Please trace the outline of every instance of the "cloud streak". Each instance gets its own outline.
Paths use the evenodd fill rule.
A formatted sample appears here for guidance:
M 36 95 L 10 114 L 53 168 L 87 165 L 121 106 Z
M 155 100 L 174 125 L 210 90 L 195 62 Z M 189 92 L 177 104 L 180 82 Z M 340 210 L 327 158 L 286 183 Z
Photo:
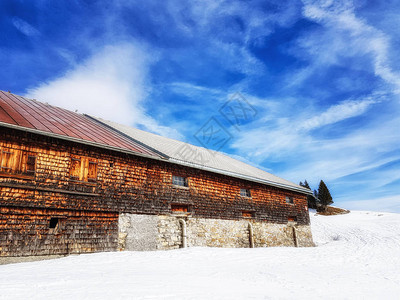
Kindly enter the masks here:
M 346 199 L 346 189 L 356 191 L 352 184 L 364 186 L 357 194 L 359 200 L 368 198 L 368 194 L 390 183 L 398 177 L 398 171 L 394 166 L 385 171 L 379 171 L 382 167 L 400 158 L 399 144 L 400 134 L 397 129 L 400 123 L 400 116 L 386 120 L 384 116 L 365 124 L 361 127 L 350 128 L 341 126 L 340 122 L 355 118 L 363 118 L 373 107 L 380 109 L 388 103 L 378 100 L 366 99 L 368 100 L 347 100 L 318 113 L 310 107 L 306 107 L 300 114 L 295 111 L 288 114 L 287 105 L 275 103 L 273 111 L 267 111 L 258 106 L 260 113 L 267 116 L 271 113 L 278 114 L 280 118 L 272 116 L 257 121 L 243 128 L 243 133 L 237 133 L 235 141 L 231 146 L 238 154 L 265 166 L 272 166 L 276 163 L 281 165 L 278 175 L 291 180 L 295 182 L 306 179 L 316 187 L 320 179 L 327 180 L 338 198 Z M 362 177 L 352 175 L 360 172 L 366 172 Z M 288 166 L 281 166 L 283 161 Z M 345 180 L 341 178 L 348 176 Z
M 168 136 L 181 137 L 178 132 L 160 124 L 146 114 L 144 103 L 148 93 L 148 70 L 151 59 L 141 47 L 136 47 L 131 44 L 120 44 L 105 47 L 100 51 L 62 76 L 34 88 L 29 89 L 26 96 L 30 98 L 36 98 L 54 105 L 63 107 L 71 110 L 93 115 L 124 124 L 134 126 L 142 126 L 150 131 Z
M 312 117 L 302 122 L 299 129 L 306 130 L 310 130 L 317 129 L 323 126 L 332 124 L 354 117 L 364 114 L 369 107 L 379 101 L 373 99 L 369 100 L 345 101 L 337 105 L 332 106 L 326 111 L 317 116 Z
M 40 32 L 34 27 L 27 22 L 17 17 L 14 17 L 12 20 L 13 25 L 22 33 L 26 35 L 27 36 L 32 37 L 39 36 L 40 34 Z
M 400 94 L 400 74 L 393 71 L 389 64 L 388 53 L 390 45 L 390 39 L 381 31 L 368 24 L 363 20 L 357 17 L 354 11 L 354 7 L 350 1 L 305 1 L 305 6 L 303 10 L 305 17 L 314 20 L 331 28 L 330 33 L 338 35 L 344 34 L 348 35 L 347 43 L 343 43 L 340 51 L 346 51 L 350 50 L 369 54 L 373 56 L 375 73 L 387 82 L 395 86 L 395 92 Z M 332 41 L 341 39 L 338 39 L 331 39 Z M 350 42 L 351 47 L 348 46 Z

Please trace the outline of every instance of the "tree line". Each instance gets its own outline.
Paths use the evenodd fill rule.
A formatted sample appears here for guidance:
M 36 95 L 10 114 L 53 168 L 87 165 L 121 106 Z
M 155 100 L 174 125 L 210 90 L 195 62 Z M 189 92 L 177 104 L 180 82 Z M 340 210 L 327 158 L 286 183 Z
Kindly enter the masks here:
M 325 211 L 327 206 L 333 203 L 334 202 L 329 190 L 323 180 L 321 180 L 319 184 L 318 191 L 314 189 L 313 194 L 314 195 L 308 195 L 307 198 L 308 203 L 308 207 L 311 208 L 317 209 L 319 211 Z M 306 179 L 304 182 L 300 182 L 299 185 L 306 188 L 311 190 L 311 188 L 308 183 Z

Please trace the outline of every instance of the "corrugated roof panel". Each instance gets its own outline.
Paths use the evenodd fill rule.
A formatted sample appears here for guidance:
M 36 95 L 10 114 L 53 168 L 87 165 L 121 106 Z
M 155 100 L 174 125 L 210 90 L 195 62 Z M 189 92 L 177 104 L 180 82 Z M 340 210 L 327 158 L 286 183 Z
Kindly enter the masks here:
M 17 122 L 13 119 L 12 119 L 8 113 L 1 107 L 1 104 L 0 105 L 0 120 L 4 120 L 4 122 L 11 124 L 15 124 L 16 126 Z M 0 102 L 1 103 L 1 99 Z
M 101 145 L 105 145 L 127 150 L 142 154 L 156 157 L 160 157 L 159 154 L 113 130 L 102 125 L 86 116 L 34 100 L 32 100 L 6 92 L 0 91 L 0 122 L 38 130 L 40 131 L 82 140 L 95 143 Z
M 14 103 L 20 103 L 21 107 L 22 108 L 18 111 L 22 111 L 28 115 L 26 116 L 34 126 L 37 129 L 46 131 L 50 130 L 53 132 L 60 134 L 65 134 L 55 126 L 49 122 L 47 117 L 45 113 L 40 111 L 40 113 L 35 116 L 30 117 L 28 111 L 38 109 L 30 103 L 34 101 L 29 101 L 21 97 L 11 94 L 7 95 L 16 100 L 18 100 Z M 43 125 L 47 123 L 47 126 Z
M 8 97 L 3 92 L 0 96 L 0 105 L 15 122 L 17 124 L 21 126 L 30 128 L 34 128 L 34 126 L 25 118 L 21 114 L 14 106 L 14 101 Z

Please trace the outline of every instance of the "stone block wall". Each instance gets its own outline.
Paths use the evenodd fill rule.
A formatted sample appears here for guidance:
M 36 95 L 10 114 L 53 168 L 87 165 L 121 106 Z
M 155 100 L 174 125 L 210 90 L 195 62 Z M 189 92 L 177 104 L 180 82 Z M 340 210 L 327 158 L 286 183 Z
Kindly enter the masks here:
M 119 215 L 118 234 L 118 250 L 137 250 L 141 251 L 156 250 L 158 242 L 158 228 L 159 216 L 153 215 L 146 215 L 128 214 L 124 213 Z
M 315 246 L 312 240 L 311 229 L 309 225 L 299 225 L 294 223 L 282 224 L 278 224 L 263 222 L 252 220 L 227 220 L 203 218 L 185 217 L 179 217 L 172 215 L 162 215 L 156 216 L 125 214 L 119 218 L 119 244 L 123 245 L 119 250 L 164 250 L 182 248 L 182 235 L 183 229 L 179 219 L 185 220 L 186 226 L 186 235 L 188 247 L 215 247 L 250 248 L 250 239 L 249 222 L 252 226 L 253 230 L 254 247 L 294 246 L 305 247 Z M 132 240 L 141 241 L 132 243 Z

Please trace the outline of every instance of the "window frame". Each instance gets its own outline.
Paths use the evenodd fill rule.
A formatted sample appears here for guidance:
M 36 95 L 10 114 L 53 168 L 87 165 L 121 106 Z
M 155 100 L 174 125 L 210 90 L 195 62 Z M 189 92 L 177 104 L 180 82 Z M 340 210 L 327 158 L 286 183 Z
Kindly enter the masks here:
M 71 157 L 70 164 L 70 179 L 74 181 L 81 181 L 82 173 L 82 158 L 78 157 Z
M 255 217 L 255 211 L 249 210 L 242 210 L 241 213 L 241 217 L 247 219 L 251 219 Z
M 98 172 L 98 164 L 97 160 L 90 158 L 89 157 L 88 162 L 87 177 L 87 181 L 90 182 L 94 183 L 97 182 Z M 92 176 L 91 166 L 94 166 L 94 176 Z
M 48 228 L 50 229 L 54 229 L 54 230 L 58 229 L 59 225 L 59 221 L 60 221 L 58 217 L 51 217 L 49 221 L 49 225 Z
M 294 198 L 291 196 L 285 196 L 285 200 L 286 204 L 294 204 Z
M 189 186 L 189 181 L 187 177 L 180 176 L 176 175 L 172 175 L 172 185 L 176 187 L 184 188 L 188 188 Z
M 70 159 L 70 170 L 69 177 L 70 181 L 88 184 L 95 184 L 98 179 L 98 160 L 94 158 L 83 156 L 73 155 Z M 91 171 L 91 166 L 95 166 L 94 171 Z M 75 166 L 74 162 L 79 162 Z
M 242 197 L 251 198 L 252 196 L 251 190 L 249 189 L 244 188 L 240 188 L 240 196 Z
M 187 214 L 191 213 L 191 207 L 189 204 L 183 203 L 171 203 L 170 206 L 171 212 L 174 214 Z
M 36 172 L 37 158 L 37 156 L 32 153 L 27 152 L 26 168 L 26 172 L 28 175 L 28 176 L 30 175 L 34 177 Z M 28 161 L 33 158 L 34 159 L 33 163 Z M 29 168 L 33 165 L 33 169 Z
M 25 150 L 18 149 L 2 146 L 4 147 L 0 147 L 0 176 L 5 177 L 10 177 L 33 180 L 36 174 L 37 158 L 37 153 Z

